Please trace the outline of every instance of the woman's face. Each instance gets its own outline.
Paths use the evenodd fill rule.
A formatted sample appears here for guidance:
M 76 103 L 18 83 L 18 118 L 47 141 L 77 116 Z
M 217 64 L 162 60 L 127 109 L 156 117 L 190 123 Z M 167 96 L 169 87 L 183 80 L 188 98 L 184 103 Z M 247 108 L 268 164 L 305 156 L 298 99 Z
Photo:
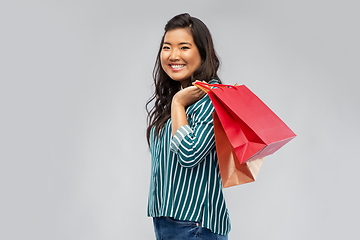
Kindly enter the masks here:
M 202 61 L 199 53 L 198 49 L 195 44 L 192 36 L 189 29 L 185 28 L 178 28 L 180 29 L 169 30 L 165 35 L 160 57 L 162 69 L 168 74 L 168 76 L 172 79 L 181 83 L 183 87 L 186 87 L 191 75 L 200 67 Z

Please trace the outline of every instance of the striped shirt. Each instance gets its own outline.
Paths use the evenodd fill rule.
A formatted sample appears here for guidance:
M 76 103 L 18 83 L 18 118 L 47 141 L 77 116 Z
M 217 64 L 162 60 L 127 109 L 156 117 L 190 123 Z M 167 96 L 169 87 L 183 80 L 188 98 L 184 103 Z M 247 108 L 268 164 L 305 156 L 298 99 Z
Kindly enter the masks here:
M 223 235 L 227 235 L 230 230 L 230 220 L 222 190 L 222 185 L 219 170 L 215 145 L 214 131 L 212 113 L 214 112 L 214 108 L 209 97 L 206 95 L 202 99 L 187 108 L 186 113 L 189 125 L 181 126 L 172 138 L 171 131 L 171 119 L 169 119 L 158 137 L 154 137 L 154 127 L 152 130 L 150 136 L 151 168 L 151 175 L 149 196 L 147 213 L 149 217 L 172 217 L 179 220 L 184 220 L 202 222 L 202 226 L 211 230 L 212 232 Z

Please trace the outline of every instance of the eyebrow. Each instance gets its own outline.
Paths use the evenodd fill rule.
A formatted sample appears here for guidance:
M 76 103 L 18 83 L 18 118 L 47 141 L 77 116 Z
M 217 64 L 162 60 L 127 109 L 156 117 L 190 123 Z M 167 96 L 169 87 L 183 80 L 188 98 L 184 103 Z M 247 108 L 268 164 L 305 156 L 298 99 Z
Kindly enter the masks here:
M 188 45 L 192 46 L 192 44 L 188 42 L 182 42 L 177 45 Z M 163 44 L 165 44 L 172 45 L 172 44 L 168 42 L 164 42 Z

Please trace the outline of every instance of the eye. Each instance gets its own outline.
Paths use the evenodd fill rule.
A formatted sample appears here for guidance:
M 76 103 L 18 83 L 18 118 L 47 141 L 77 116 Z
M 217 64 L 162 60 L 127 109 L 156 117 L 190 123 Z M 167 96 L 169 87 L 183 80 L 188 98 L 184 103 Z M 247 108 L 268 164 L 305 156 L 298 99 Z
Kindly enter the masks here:
M 185 46 L 181 47 L 182 50 L 191 49 L 189 47 Z
M 164 50 L 167 49 L 167 50 L 171 48 L 167 46 L 163 46 L 162 50 L 163 48 Z

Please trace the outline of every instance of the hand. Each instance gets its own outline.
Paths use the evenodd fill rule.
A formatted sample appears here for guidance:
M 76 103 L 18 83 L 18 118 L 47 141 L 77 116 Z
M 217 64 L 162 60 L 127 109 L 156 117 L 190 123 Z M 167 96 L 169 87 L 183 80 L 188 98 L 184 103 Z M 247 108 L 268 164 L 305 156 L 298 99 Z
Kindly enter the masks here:
M 202 91 L 202 90 L 195 86 L 190 86 L 186 88 L 181 90 L 175 94 L 172 100 L 173 101 L 172 104 L 180 104 L 180 105 L 185 107 L 189 106 L 193 104 L 202 98 L 206 93 Z
M 171 112 L 172 126 L 172 135 L 175 135 L 176 131 L 182 126 L 184 125 L 188 125 L 187 116 L 186 117 L 185 107 L 189 106 L 193 104 L 202 98 L 205 94 L 202 90 L 195 86 L 190 86 L 183 89 L 181 90 L 175 94 L 172 100 Z

